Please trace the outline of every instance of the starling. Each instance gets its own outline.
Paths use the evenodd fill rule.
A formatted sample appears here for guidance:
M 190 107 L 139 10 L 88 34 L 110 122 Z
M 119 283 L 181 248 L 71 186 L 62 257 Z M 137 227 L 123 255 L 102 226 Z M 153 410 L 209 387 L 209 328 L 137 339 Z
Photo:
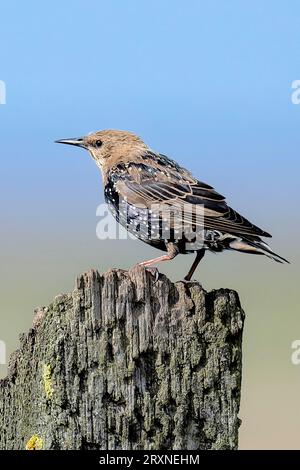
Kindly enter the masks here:
M 271 248 L 260 238 L 272 236 L 253 224 L 227 205 L 224 197 L 211 186 L 197 179 L 188 171 L 166 156 L 153 151 L 137 136 L 130 132 L 115 130 L 102 130 L 80 138 L 63 139 L 55 142 L 81 147 L 89 151 L 102 173 L 105 199 L 113 215 L 119 223 L 141 240 L 165 252 L 162 256 L 140 263 L 146 267 L 155 265 L 157 262 L 170 260 L 179 254 L 196 253 L 195 259 L 188 273 L 184 279 L 190 281 L 199 263 L 207 250 L 220 253 L 224 250 L 233 250 L 246 253 L 264 255 L 280 263 L 288 261 L 271 250 Z

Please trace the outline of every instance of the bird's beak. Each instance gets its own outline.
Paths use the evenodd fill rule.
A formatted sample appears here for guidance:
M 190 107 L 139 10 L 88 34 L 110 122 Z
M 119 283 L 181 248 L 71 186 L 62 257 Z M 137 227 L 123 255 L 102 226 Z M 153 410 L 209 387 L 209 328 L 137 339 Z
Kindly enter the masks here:
M 73 138 L 57 140 L 54 142 L 57 143 L 72 145 L 82 147 L 84 147 L 84 142 L 83 137 L 79 137 L 81 138 Z

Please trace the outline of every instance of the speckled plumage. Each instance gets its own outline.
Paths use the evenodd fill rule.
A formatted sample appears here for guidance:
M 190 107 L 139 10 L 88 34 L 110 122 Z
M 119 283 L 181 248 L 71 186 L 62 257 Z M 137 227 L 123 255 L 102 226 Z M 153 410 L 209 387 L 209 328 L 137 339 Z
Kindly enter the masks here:
M 123 131 L 106 130 L 97 132 L 79 139 L 69 139 L 57 141 L 86 148 L 102 172 L 104 187 L 105 199 L 116 220 L 138 238 L 160 250 L 167 251 L 166 255 L 141 263 L 147 266 L 159 261 L 172 259 L 179 253 L 185 254 L 191 252 L 197 252 L 196 259 L 185 280 L 189 280 L 206 250 L 217 252 L 227 249 L 256 254 L 264 254 L 279 262 L 287 261 L 273 252 L 260 237 L 270 237 L 271 235 L 253 224 L 227 205 L 224 197 L 211 186 L 198 180 L 188 171 L 164 155 L 154 152 L 136 135 Z

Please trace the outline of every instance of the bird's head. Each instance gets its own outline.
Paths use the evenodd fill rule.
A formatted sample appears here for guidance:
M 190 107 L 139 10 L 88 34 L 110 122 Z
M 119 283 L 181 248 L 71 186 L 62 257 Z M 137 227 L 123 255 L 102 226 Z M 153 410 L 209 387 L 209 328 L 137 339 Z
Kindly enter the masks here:
M 145 152 L 148 148 L 146 144 L 137 136 L 131 132 L 116 130 L 104 130 L 89 134 L 86 136 L 78 138 L 64 139 L 55 142 L 81 147 L 87 150 L 100 168 L 105 172 L 109 168 L 115 164 L 117 164 L 121 161 L 128 161 L 128 159 L 135 158 Z

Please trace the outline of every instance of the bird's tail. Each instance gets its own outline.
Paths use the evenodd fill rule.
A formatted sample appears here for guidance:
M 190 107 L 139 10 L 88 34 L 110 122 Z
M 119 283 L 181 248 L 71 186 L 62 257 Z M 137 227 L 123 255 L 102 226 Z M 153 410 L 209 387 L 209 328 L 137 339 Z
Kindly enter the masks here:
M 290 263 L 289 261 L 276 253 L 272 251 L 268 244 L 264 242 L 264 241 L 257 237 L 257 239 L 253 240 L 242 237 L 244 238 L 235 239 L 229 243 L 229 247 L 234 250 L 253 254 L 257 254 L 264 255 L 272 259 L 277 262 L 282 263 Z

